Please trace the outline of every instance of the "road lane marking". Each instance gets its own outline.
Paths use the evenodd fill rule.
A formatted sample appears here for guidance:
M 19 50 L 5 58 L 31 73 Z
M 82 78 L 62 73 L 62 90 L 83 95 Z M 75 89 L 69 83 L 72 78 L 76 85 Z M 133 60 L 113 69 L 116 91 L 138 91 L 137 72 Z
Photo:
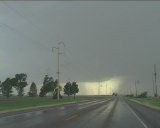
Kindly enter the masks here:
M 78 108 L 79 110 L 87 108 L 92 106 L 106 102 L 110 101 L 112 99 L 107 99 L 109 100 L 97 101 L 94 103 L 90 104 L 87 106 L 82 107 Z
M 98 101 L 91 101 L 93 102 L 81 103 L 83 104 L 78 104 L 79 106 L 89 104 L 96 102 Z
M 94 104 L 92 103 L 96 104 L 107 101 L 112 100 L 110 99 L 105 99 L 101 100 L 96 100 L 85 103 L 77 104 L 80 106 L 90 104 Z
M 127 104 L 127 106 L 132 113 L 138 120 L 144 127 L 144 128 L 148 128 L 148 127 L 137 114 L 133 111 L 131 107 Z
M 65 120 L 67 121 L 72 119 L 78 116 L 77 114 L 75 115 L 73 115 L 69 117 L 66 119 Z
M 60 110 L 64 110 L 66 108 L 64 106 L 59 108 Z

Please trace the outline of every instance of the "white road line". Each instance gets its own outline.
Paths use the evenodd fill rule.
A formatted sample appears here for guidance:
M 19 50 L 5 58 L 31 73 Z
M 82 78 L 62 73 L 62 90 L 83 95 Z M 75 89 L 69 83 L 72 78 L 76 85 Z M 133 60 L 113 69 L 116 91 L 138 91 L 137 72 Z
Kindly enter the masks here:
M 144 127 L 144 128 L 148 128 L 148 127 L 142 120 L 132 109 L 128 104 L 126 104 L 129 109 L 132 113 L 138 120 Z
M 94 103 L 84 107 L 80 107 L 79 110 L 87 108 L 97 104 L 103 103 L 109 101 L 110 99 L 109 100 L 105 100 Z
M 88 104 L 93 103 L 98 101 L 92 101 L 90 102 L 78 104 L 79 106 Z

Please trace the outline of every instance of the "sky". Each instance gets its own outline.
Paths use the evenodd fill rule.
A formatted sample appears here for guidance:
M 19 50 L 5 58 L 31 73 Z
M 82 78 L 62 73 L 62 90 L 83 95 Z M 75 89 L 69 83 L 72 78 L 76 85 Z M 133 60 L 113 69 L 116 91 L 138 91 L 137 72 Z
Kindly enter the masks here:
M 160 2 L 144 1 L 87 1 L 59 1 L 8 1 L 6 2 L 0 1 L 0 80 L 3 81 L 7 77 L 12 77 L 17 73 L 27 73 L 28 77 L 27 81 L 30 84 L 33 80 L 40 87 L 42 84 L 44 76 L 47 74 L 51 76 L 55 79 L 57 78 L 57 52 L 55 49 L 52 53 L 52 47 L 57 47 L 59 42 L 64 42 L 65 46 L 60 45 L 60 50 L 63 54 L 60 55 L 60 80 L 62 84 L 68 81 L 75 81 L 79 82 L 80 94 L 106 94 L 114 92 L 123 93 L 135 93 L 135 81 L 139 81 L 138 85 L 138 92 L 148 91 L 150 95 L 153 93 L 153 65 L 156 64 L 157 68 L 157 82 L 159 93 L 160 95 L 160 80 L 159 82 L 160 65 Z

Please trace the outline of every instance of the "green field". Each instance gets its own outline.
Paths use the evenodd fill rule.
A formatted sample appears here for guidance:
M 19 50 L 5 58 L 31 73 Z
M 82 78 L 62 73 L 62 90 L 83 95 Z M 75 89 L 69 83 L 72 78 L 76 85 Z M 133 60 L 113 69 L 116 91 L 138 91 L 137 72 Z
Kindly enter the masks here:
M 140 103 L 153 106 L 160 107 L 160 99 L 152 97 L 148 97 L 146 98 L 130 98 L 132 99 L 140 102 Z
M 41 98 L 37 97 L 31 98 L 33 97 L 11 97 L 7 99 L 8 98 L 4 98 L 0 97 L 0 112 L 4 111 L 8 111 L 13 110 L 26 108 L 33 107 L 49 105 L 55 105 L 69 103 L 73 103 L 85 101 L 90 100 L 100 99 L 109 98 L 105 96 L 77 96 L 75 100 L 74 101 L 73 97 L 65 97 L 62 99 L 58 101 L 58 100 L 53 99 L 50 97 Z

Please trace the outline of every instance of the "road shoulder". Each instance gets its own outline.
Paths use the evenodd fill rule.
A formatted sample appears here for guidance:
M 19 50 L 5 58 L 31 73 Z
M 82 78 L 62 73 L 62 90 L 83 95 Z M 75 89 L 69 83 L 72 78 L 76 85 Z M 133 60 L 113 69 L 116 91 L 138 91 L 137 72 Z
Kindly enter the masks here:
M 136 100 L 127 98 L 127 100 L 131 101 L 144 106 L 152 109 L 160 111 L 160 107 L 155 106 L 150 104 L 144 103 L 141 102 Z

